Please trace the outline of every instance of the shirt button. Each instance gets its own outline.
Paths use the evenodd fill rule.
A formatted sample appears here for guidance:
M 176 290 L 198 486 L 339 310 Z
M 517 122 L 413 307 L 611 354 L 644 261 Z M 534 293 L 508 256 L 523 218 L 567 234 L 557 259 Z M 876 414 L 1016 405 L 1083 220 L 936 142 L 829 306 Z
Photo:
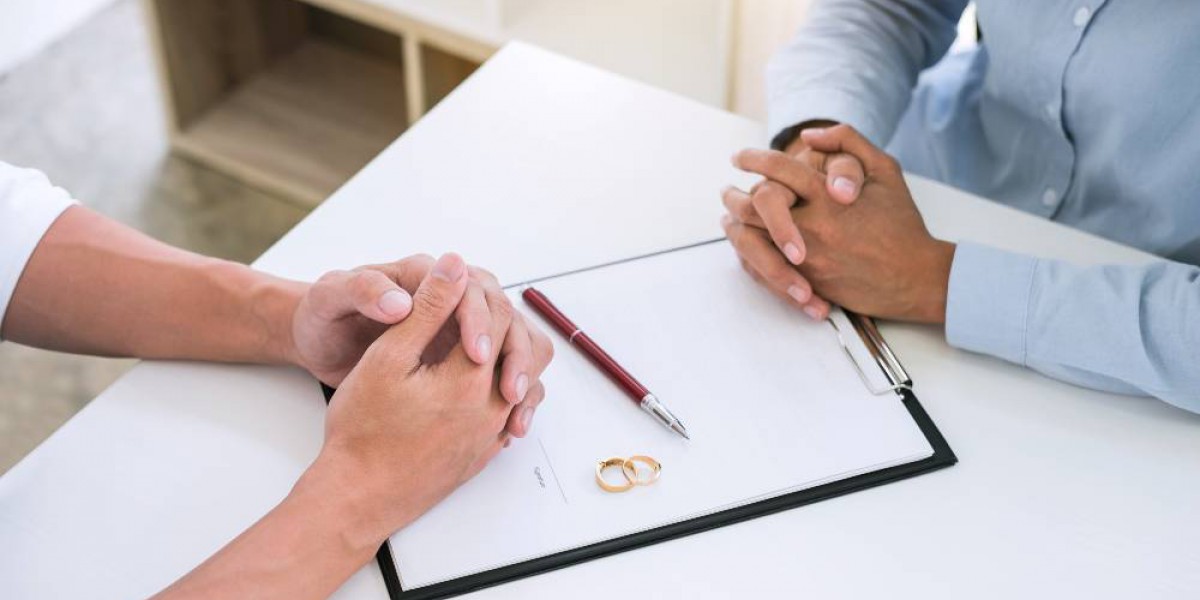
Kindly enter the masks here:
M 1091 15 L 1091 11 L 1089 7 L 1085 6 L 1078 8 L 1074 14 L 1073 22 L 1076 27 L 1082 27 L 1086 25 Z
M 1051 207 L 1055 205 L 1058 199 L 1058 194 L 1056 190 L 1052 188 L 1047 188 L 1044 192 L 1042 196 L 1042 202 L 1044 206 Z

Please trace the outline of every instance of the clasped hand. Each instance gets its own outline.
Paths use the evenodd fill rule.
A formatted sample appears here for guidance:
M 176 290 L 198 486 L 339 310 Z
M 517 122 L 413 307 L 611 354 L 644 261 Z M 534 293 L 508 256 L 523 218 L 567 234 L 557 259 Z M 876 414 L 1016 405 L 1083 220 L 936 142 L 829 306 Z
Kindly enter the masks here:
M 423 272 L 399 323 L 387 327 L 363 350 L 356 364 L 341 381 L 327 413 L 324 444 L 320 454 L 297 486 L 298 491 L 319 489 L 353 505 L 354 522 L 347 524 L 346 534 L 356 546 L 375 547 L 387 536 L 411 522 L 480 470 L 508 444 L 511 435 L 523 435 L 528 429 L 528 419 L 545 392 L 537 379 L 553 356 L 549 339 L 523 320 L 487 272 L 468 267 L 459 256 L 447 253 L 429 267 L 424 256 L 392 272 L 401 283 Z M 522 400 L 515 396 L 510 368 L 535 381 Z M 387 288 L 386 282 L 372 275 L 365 279 Z M 342 276 L 337 274 L 325 282 L 335 288 Z
M 832 302 L 866 315 L 922 322 L 944 322 L 947 285 L 955 246 L 930 235 L 907 187 L 898 163 L 847 125 L 804 130 L 788 152 L 748 149 L 734 155 L 735 166 L 766 178 L 749 193 L 729 187 L 722 194 L 728 213 L 721 219 L 723 227 L 746 272 L 777 295 L 803 308 L 814 320 L 827 317 Z
M 422 282 L 431 274 L 435 261 L 429 255 L 416 255 L 391 263 L 363 266 L 350 271 L 333 271 L 323 276 L 309 288 L 300 301 L 293 318 L 291 349 L 285 354 L 321 381 L 333 387 L 338 387 L 360 361 L 366 351 L 385 331 L 410 317 L 414 311 L 413 298 Z M 538 378 L 550 360 L 552 344 L 546 335 L 516 312 L 508 310 L 509 302 L 495 277 L 489 271 L 466 265 L 463 298 L 453 306 L 452 323 L 457 323 L 458 339 L 467 358 L 482 366 L 499 349 L 499 387 L 504 398 L 515 406 L 508 429 L 510 436 L 524 437 L 533 413 L 545 394 Z M 492 329 L 495 313 L 500 308 L 512 313 L 510 325 L 498 333 Z M 442 346 L 456 340 L 441 339 Z

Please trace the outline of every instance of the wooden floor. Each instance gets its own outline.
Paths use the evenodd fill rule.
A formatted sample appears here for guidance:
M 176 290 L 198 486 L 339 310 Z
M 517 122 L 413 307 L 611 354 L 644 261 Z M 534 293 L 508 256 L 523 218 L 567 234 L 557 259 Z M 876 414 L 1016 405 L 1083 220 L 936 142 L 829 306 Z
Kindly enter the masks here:
M 169 155 L 160 96 L 138 1 L 120 0 L 46 51 L 0 77 L 0 161 L 38 168 L 86 205 L 167 242 L 202 253 L 242 261 L 253 260 L 306 214 L 304 210 L 184 159 Z M 8 469 L 131 366 L 131 361 L 68 356 L 0 343 L 0 473 Z

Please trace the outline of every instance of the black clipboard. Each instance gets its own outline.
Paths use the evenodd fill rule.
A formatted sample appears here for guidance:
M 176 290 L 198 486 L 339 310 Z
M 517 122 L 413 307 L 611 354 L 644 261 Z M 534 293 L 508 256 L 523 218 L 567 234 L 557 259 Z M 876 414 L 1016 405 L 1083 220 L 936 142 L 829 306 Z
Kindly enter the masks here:
M 392 600 L 429 600 L 452 597 L 523 578 L 571 566 L 595 559 L 729 525 L 912 477 L 954 465 L 957 461 L 955 454 L 911 389 L 911 381 L 906 377 L 895 384 L 894 391 L 934 451 L 930 457 L 910 463 L 890 467 L 726 510 L 625 536 L 423 587 L 407 590 L 402 589 L 388 540 L 383 543 L 376 556 Z M 865 341 L 874 326 L 869 320 L 850 313 L 856 328 Z M 322 385 L 326 401 L 332 401 L 334 390 Z M 882 348 L 894 359 L 884 342 Z

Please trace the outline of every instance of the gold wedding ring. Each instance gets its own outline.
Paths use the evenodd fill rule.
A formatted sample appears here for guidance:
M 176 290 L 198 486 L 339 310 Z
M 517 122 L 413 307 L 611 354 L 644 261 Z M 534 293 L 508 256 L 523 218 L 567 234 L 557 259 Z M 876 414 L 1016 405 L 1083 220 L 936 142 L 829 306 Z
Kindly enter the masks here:
M 628 458 L 612 457 L 598 461 L 595 470 L 595 478 L 598 485 L 604 490 L 611 493 L 625 492 L 637 485 L 651 485 L 657 481 L 662 471 L 662 466 L 660 462 L 649 456 L 643 455 L 635 455 Z M 623 484 L 612 484 L 604 478 L 605 470 L 618 466 L 625 481 Z M 645 465 L 646 469 L 638 470 L 638 463 Z M 643 473 L 647 473 L 643 478 Z
M 623 473 L 627 479 L 635 485 L 649 485 L 654 483 L 660 477 L 662 466 L 658 461 L 651 457 L 643 455 L 636 455 L 625 459 L 621 466 Z M 636 463 L 641 463 L 649 467 L 649 475 L 645 478 L 641 477 Z
M 597 484 L 604 490 L 611 493 L 615 493 L 624 492 L 632 488 L 634 484 L 626 474 L 625 478 L 625 483 L 614 485 L 605 480 L 604 475 L 604 470 L 614 467 L 619 468 L 624 476 L 624 465 L 627 459 L 619 457 L 612 457 L 610 458 L 598 461 L 596 468 L 595 477 Z

